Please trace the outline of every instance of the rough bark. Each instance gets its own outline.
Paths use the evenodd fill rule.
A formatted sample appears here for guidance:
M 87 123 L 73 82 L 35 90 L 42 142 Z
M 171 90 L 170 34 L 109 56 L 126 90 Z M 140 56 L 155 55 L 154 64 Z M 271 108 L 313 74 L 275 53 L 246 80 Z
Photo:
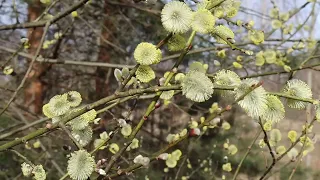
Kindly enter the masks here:
M 43 84 L 40 80 L 40 77 L 44 70 L 44 66 L 40 63 L 36 62 L 33 67 L 33 68 L 28 77 L 27 81 L 27 85 L 24 92 L 24 97 L 25 106 L 28 107 L 31 112 L 36 113 L 40 113 L 42 108 L 43 102 L 43 94 L 44 88 Z M 39 46 L 40 40 L 43 33 L 43 27 L 39 27 L 32 29 L 28 29 L 28 35 L 29 41 L 31 45 L 30 46 L 29 53 L 34 55 L 37 47 Z M 42 12 L 44 8 L 41 4 L 39 0 L 34 1 L 28 5 L 28 21 L 30 22 L 35 20 Z

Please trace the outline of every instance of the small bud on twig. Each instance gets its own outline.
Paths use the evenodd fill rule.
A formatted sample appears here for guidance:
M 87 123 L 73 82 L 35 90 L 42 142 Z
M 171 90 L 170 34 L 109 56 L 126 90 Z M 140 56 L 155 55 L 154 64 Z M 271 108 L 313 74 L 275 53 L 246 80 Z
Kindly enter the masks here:
M 160 101 L 156 101 L 158 102 L 155 104 L 155 109 L 159 108 L 161 106 L 161 102 Z
M 199 128 L 192 128 L 194 129 L 190 129 L 189 134 L 189 136 L 193 137 L 194 136 L 199 136 L 200 134 L 201 133 Z
M 232 109 L 232 106 L 231 105 L 227 105 L 225 109 L 228 111 Z
M 52 124 L 51 123 L 47 123 L 46 126 L 47 129 L 51 129 L 52 128 Z

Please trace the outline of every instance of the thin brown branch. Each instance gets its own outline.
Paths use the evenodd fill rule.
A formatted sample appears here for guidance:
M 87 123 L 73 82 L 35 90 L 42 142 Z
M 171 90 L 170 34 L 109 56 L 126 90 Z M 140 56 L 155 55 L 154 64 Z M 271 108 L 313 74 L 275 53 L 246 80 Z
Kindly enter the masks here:
M 62 118 L 61 122 L 66 123 L 70 121 L 72 119 L 79 116 L 87 111 L 114 100 L 124 97 L 132 96 L 140 94 L 148 93 L 152 93 L 171 90 L 178 90 L 182 88 L 179 86 L 167 86 L 161 87 L 155 86 L 157 87 L 153 87 L 145 89 L 132 89 L 128 91 L 124 92 L 119 92 L 107 97 L 101 99 L 93 103 L 87 105 L 82 108 L 78 111 L 73 114 L 66 116 Z M 58 126 L 58 124 L 53 124 L 52 127 L 48 128 L 41 128 L 25 136 L 20 138 L 16 138 L 16 139 L 0 146 L 0 152 L 8 149 L 22 143 L 46 133 L 55 130 Z
M 59 125 L 62 129 L 68 136 L 73 142 L 76 146 L 78 149 L 83 149 L 81 145 L 79 143 L 73 136 L 70 131 L 69 131 L 65 125 L 66 124 L 60 123 L 59 124 Z
M 0 116 L 5 112 L 10 105 L 15 99 L 21 89 L 23 88 L 28 76 L 32 69 L 37 57 L 39 56 L 41 49 L 45 39 L 45 37 L 49 29 L 50 23 L 51 22 L 47 22 L 45 27 L 44 32 L 41 39 L 38 47 L 37 47 L 35 55 L 30 63 L 26 73 L 17 89 L 15 91 L 10 99 L 6 105 L 0 113 Z
M 71 65 L 84 66 L 99 67 L 118 68 L 122 68 L 126 67 L 131 69 L 132 68 L 135 66 L 131 65 L 124 65 L 120 64 L 104 63 L 95 62 L 85 61 L 77 61 L 71 60 L 57 59 L 45 58 L 41 57 L 37 57 L 36 60 L 38 62 L 49 63 L 56 64 Z M 29 59 L 33 59 L 34 57 L 33 55 L 26 53 L 22 52 L 18 52 L 18 55 Z M 0 45 L 0 50 L 2 50 L 13 53 L 13 52 L 17 51 L 16 50 L 9 48 L 1 46 Z
M 270 172 L 272 168 L 276 163 L 276 159 L 273 151 L 269 141 L 268 136 L 263 126 L 261 119 L 259 117 L 259 124 L 264 134 L 264 141 L 266 144 L 269 150 L 269 152 L 272 158 L 272 162 L 268 169 L 266 170 L 260 179 L 261 180 Z
M 143 8 L 135 4 L 131 3 L 124 3 L 112 1 L 107 1 L 107 3 L 114 5 L 128 7 L 137 9 L 141 11 L 142 11 L 158 16 L 162 13 L 161 12 L 156 10 L 149 9 Z
M 236 179 L 244 161 L 249 154 L 252 148 L 252 147 L 260 135 L 262 131 L 262 129 L 260 129 L 255 136 L 255 137 L 249 146 L 245 154 L 238 165 L 235 173 L 233 176 L 232 180 L 236 180 Z
M 40 144 L 40 148 L 41 148 L 43 152 L 45 152 L 46 155 L 51 162 L 53 166 L 61 175 L 65 173 L 64 172 L 58 164 L 51 154 L 47 149 L 41 140 L 39 139 Z M 26 125 L 28 125 L 33 124 L 31 123 L 25 119 L 25 118 L 20 112 L 17 108 L 14 107 L 13 109 L 15 112 Z M 35 128 L 31 128 L 34 130 L 35 130 Z
M 82 0 L 76 3 L 65 11 L 61 13 L 58 14 L 51 19 L 47 21 L 44 20 L 35 22 L 30 22 L 19 24 L 4 25 L 0 26 L 0 30 L 9 30 L 20 29 L 29 28 L 42 27 L 46 26 L 47 23 L 52 24 L 58 21 L 68 15 L 72 12 L 76 10 L 87 3 L 90 0 Z
M 300 143 L 300 138 L 304 136 L 305 134 L 306 136 L 307 131 L 305 130 L 303 130 L 301 134 L 293 144 L 292 142 L 292 145 L 282 154 L 278 157 L 276 158 L 276 162 L 280 161 L 290 150 L 298 144 L 299 141 Z M 260 178 L 260 180 L 263 180 L 268 173 L 266 173 L 267 171 L 270 172 L 273 168 L 275 164 L 271 164 L 263 174 Z M 316 117 L 314 117 L 314 118 L 310 123 L 306 129 L 310 128 L 316 120 Z
M 282 70 L 284 71 L 268 72 L 257 74 L 251 75 L 243 77 L 241 77 L 241 79 L 250 78 L 259 77 L 272 75 L 281 74 L 293 72 L 305 69 L 310 69 L 317 66 L 320 66 L 320 63 L 316 63 L 314 64 L 295 68 L 288 72 L 289 71 Z M 307 59 L 311 59 L 320 58 L 320 55 L 315 55 L 317 56 L 312 56 Z
M 159 155 L 165 152 L 176 145 L 183 141 L 189 137 L 189 136 L 188 132 L 187 134 L 181 137 L 177 140 L 169 144 L 155 153 L 150 157 L 150 162 L 156 160 Z M 104 179 L 113 178 L 124 175 L 133 171 L 143 166 L 139 164 L 135 164 L 125 169 L 119 169 L 117 173 L 106 176 Z M 208 122 L 209 121 L 227 111 L 230 109 L 230 106 L 228 106 L 222 110 L 217 114 L 215 112 L 211 114 L 209 114 L 205 121 L 206 122 L 201 123 L 198 127 L 200 129 L 205 126 Z M 232 105 L 235 104 L 244 98 L 244 97 L 257 88 L 261 86 L 261 83 L 259 83 L 253 86 L 246 92 L 232 103 Z
M 162 93 L 162 91 L 158 91 L 160 92 L 157 92 L 157 96 L 155 96 L 153 100 L 149 105 L 147 109 L 137 125 L 133 130 L 127 141 L 123 147 L 114 155 L 111 158 L 105 169 L 105 171 L 107 174 L 119 158 L 124 153 L 127 148 L 132 142 L 132 141 L 140 130 L 145 121 L 154 110 L 155 108 L 156 103 Z M 190 35 L 187 43 L 184 50 L 181 53 L 178 60 L 171 69 L 171 71 L 167 77 L 165 83 L 164 81 L 164 86 L 167 86 L 169 82 L 176 72 L 172 70 L 179 68 L 178 67 L 182 62 L 186 54 L 187 54 L 191 47 L 191 45 L 195 36 L 196 32 L 194 30 Z M 171 32 L 166 38 L 157 45 L 158 48 L 165 44 L 167 40 L 172 36 Z
M 50 119 L 48 118 L 43 118 L 36 121 L 33 121 L 33 122 L 19 128 L 16 128 L 11 131 L 4 134 L 1 134 L 0 136 L 0 140 L 4 139 L 10 136 L 22 131 L 34 126 L 38 124 L 40 124 L 45 122 Z

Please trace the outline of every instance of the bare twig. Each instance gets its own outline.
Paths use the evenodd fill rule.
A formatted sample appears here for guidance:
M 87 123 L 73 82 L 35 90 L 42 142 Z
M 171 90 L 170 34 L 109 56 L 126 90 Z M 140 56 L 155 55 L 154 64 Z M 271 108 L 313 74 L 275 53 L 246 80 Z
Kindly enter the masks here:
M 127 52 L 122 48 L 118 46 L 104 38 L 102 34 L 98 32 L 97 32 L 96 28 L 95 28 L 87 21 L 80 16 L 77 17 L 86 24 L 91 30 L 93 32 L 98 35 L 101 40 L 112 47 L 116 50 L 124 54 L 127 54 Z
M 169 144 L 155 153 L 150 157 L 150 161 L 154 161 L 159 155 L 165 152 L 169 149 L 173 147 L 183 141 L 189 137 L 189 135 L 187 134 L 174 141 Z M 135 164 L 125 169 L 120 170 L 119 169 L 117 173 L 109 175 L 103 179 L 105 179 L 112 178 L 124 175 L 141 167 L 143 165 L 137 164 Z M 217 114 L 215 112 L 211 114 L 209 114 L 205 121 L 198 126 L 199 129 L 203 128 L 209 121 L 225 112 L 229 110 L 231 108 L 228 106 L 222 110 Z M 241 100 L 247 95 L 255 89 L 261 86 L 261 83 L 259 83 L 253 86 L 246 92 L 232 103 L 232 105 L 235 104 Z
M 13 149 L 9 150 L 11 151 L 17 155 L 19 157 L 29 164 L 29 165 L 33 166 L 33 163 L 26 157 L 17 151 Z
M 64 174 L 64 172 L 55 160 L 56 159 L 51 158 L 53 157 L 51 154 L 44 145 L 41 141 L 42 140 L 39 140 L 40 144 L 40 147 L 45 154 L 46 154 L 48 158 L 51 162 L 53 166 L 59 173 L 60 174 Z M 28 125 L 32 124 L 33 123 L 29 123 L 20 112 L 19 110 L 14 107 L 15 108 L 13 108 L 18 115 L 25 124 Z M 33 129 L 35 129 L 34 127 Z
M 280 156 L 276 158 L 276 162 L 280 161 L 294 146 L 295 148 L 295 146 L 299 141 L 300 143 L 300 138 L 304 136 L 305 134 L 306 136 L 307 131 L 305 130 L 303 130 L 301 134 L 293 144 L 292 142 L 292 145 L 282 154 Z M 263 174 L 260 178 L 260 180 L 263 180 L 268 173 L 269 172 L 271 171 L 274 166 L 274 164 L 271 164 Z M 316 117 L 314 117 L 314 118 L 310 123 L 306 129 L 310 128 L 316 120 Z
M 260 135 L 262 131 L 262 129 L 260 129 L 257 133 L 255 137 L 249 146 L 245 154 L 242 158 L 240 162 L 237 167 L 236 172 L 235 172 L 233 177 L 232 180 L 236 180 L 237 176 L 240 171 L 242 165 L 244 161 L 252 149 L 252 147 Z
M 27 129 L 36 125 L 47 121 L 48 120 L 50 119 L 48 118 L 44 118 L 40 119 L 36 121 L 34 121 L 26 125 L 19 128 L 14 129 L 11 131 L 4 134 L 1 134 L 0 136 L 0 140 L 1 140 L 17 133 Z
M 73 114 L 66 116 L 62 118 L 61 122 L 66 123 L 72 119 L 86 112 L 87 111 L 99 106 L 107 103 L 114 100 L 124 97 L 132 96 L 134 95 L 148 93 L 152 93 L 171 90 L 178 90 L 182 87 L 178 86 L 173 86 L 157 87 L 158 86 L 150 88 L 144 89 L 132 89 L 128 91 L 124 92 L 119 92 L 110 96 L 101 99 L 93 103 L 87 105 L 82 108 L 78 111 Z M 53 124 L 53 126 L 49 128 L 41 128 L 23 137 L 19 138 L 16 139 L 5 144 L 0 146 L 0 152 L 17 145 L 39 136 L 45 133 L 50 132 L 57 128 L 59 124 Z
M 71 60 L 57 59 L 45 58 L 41 57 L 37 57 L 36 60 L 37 62 L 41 62 L 57 64 L 70 65 L 84 66 L 101 67 L 118 68 L 122 68 L 126 67 L 128 68 L 132 68 L 135 66 L 129 65 L 116 64 L 108 63 L 104 63 L 85 61 L 77 61 Z M 30 54 L 22 52 L 20 52 L 16 53 L 20 56 L 31 59 L 35 58 L 34 57 L 34 56 Z M 0 45 L 0 50 L 4 50 L 5 51 L 14 53 L 16 50 L 1 46 Z
M 131 143 L 141 128 L 145 121 L 155 108 L 156 103 L 162 93 L 163 92 L 159 91 L 154 99 L 149 105 L 146 111 L 143 116 L 140 120 L 138 124 L 133 130 L 126 143 L 116 154 L 111 157 L 111 159 L 107 165 L 105 169 L 105 172 L 108 173 L 114 164 Z M 186 46 L 184 50 L 180 55 L 179 59 L 172 68 L 172 70 L 177 68 L 183 60 L 185 56 L 188 52 L 190 50 L 191 44 L 195 36 L 196 32 L 194 31 L 193 31 L 190 36 Z M 168 85 L 169 82 L 176 72 L 172 71 L 171 71 L 167 77 L 165 82 L 164 85 L 164 86 Z M 162 46 L 165 42 L 166 41 L 161 41 L 158 45 L 158 46 Z
M 40 42 L 39 46 L 38 46 L 34 57 L 29 65 L 28 69 L 25 75 L 20 84 L 16 90 L 13 94 L 9 101 L 0 113 L 0 117 L 2 115 L 14 100 L 21 89 L 23 88 L 28 76 L 31 71 L 33 67 L 33 65 L 36 59 L 39 55 L 43 44 L 45 39 L 45 37 L 49 29 L 50 23 L 51 22 L 47 22 L 45 27 L 44 32 L 40 41 Z
M 257 74 L 247 76 L 243 77 L 242 78 L 242 79 L 246 78 L 250 78 L 259 77 L 272 75 L 281 74 L 293 72 L 305 69 L 310 69 L 317 66 L 320 66 L 320 63 L 316 63 L 314 64 L 295 68 L 290 71 L 289 72 L 284 70 L 282 71 L 272 72 L 268 72 Z M 311 59 L 320 58 L 320 55 L 315 55 L 317 56 L 312 56 L 306 59 L 309 59 L 307 60 Z
M 273 151 L 270 144 L 267 134 L 264 128 L 260 117 L 259 120 L 259 124 L 264 134 L 264 141 L 266 144 L 269 150 L 269 152 L 272 158 L 272 162 L 270 166 L 265 172 L 264 172 L 265 174 L 259 179 L 262 180 L 265 175 L 269 173 L 272 168 L 270 168 L 271 167 L 273 167 L 276 163 L 276 159 Z
M 13 53 L 1 66 L 2 70 L 7 64 L 8 62 L 9 64 L 9 61 L 15 57 L 23 48 L 23 45 L 21 45 L 18 50 L 17 50 L 14 52 Z
M 79 143 L 73 136 L 70 132 L 65 125 L 66 124 L 64 124 L 60 122 L 59 125 L 66 133 L 68 136 L 73 142 L 77 147 L 79 149 L 83 149 L 81 145 Z
M 28 28 L 42 27 L 46 26 L 47 23 L 51 24 L 54 23 L 58 21 L 69 14 L 82 6 L 90 0 L 82 0 L 76 3 L 65 11 L 61 13 L 58 14 L 51 19 L 47 21 L 28 22 L 26 23 L 18 24 L 4 25 L 0 26 L 0 30 L 10 30 Z

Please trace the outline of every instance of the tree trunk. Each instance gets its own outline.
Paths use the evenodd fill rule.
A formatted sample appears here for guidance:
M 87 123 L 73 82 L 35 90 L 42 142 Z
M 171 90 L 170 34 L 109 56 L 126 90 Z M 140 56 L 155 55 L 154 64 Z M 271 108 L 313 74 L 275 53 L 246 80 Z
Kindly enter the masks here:
M 41 113 L 41 111 L 43 103 L 43 88 L 44 90 L 43 84 L 40 80 L 40 76 L 42 73 L 44 69 L 42 64 L 37 62 L 35 62 L 33 66 L 32 70 L 27 78 L 27 84 L 24 93 L 24 97 L 25 106 L 28 107 L 31 112 L 36 113 Z M 36 48 L 39 46 L 40 40 L 43 34 L 43 27 L 38 27 L 33 29 L 28 29 L 28 35 L 29 41 L 31 45 L 30 46 L 29 53 L 35 56 Z M 34 1 L 28 5 L 28 21 L 30 22 L 35 20 L 42 12 L 44 8 L 41 4 L 39 0 Z

